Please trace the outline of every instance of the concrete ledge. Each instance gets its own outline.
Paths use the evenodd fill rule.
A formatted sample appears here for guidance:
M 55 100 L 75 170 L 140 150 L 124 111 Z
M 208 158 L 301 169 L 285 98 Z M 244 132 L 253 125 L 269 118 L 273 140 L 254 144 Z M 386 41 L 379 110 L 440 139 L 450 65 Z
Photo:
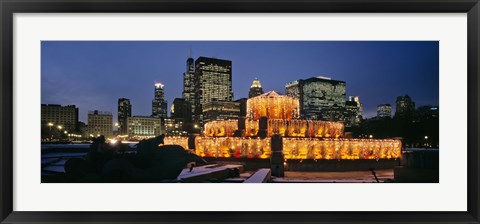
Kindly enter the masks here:
M 376 170 L 385 169 L 392 169 L 396 166 L 400 166 L 401 159 L 384 159 L 376 160 L 372 159 L 344 160 L 325 160 L 321 159 L 317 160 L 311 159 L 307 159 L 299 160 L 291 159 L 286 161 L 285 171 L 368 171 L 372 168 Z M 206 161 L 219 164 L 234 164 L 243 165 L 246 170 L 256 170 L 264 168 L 271 168 L 270 159 L 250 158 L 223 158 L 203 157 Z
M 195 167 L 191 173 L 188 168 L 183 170 L 177 178 L 179 180 L 183 182 L 191 182 L 189 183 L 195 182 L 195 183 L 199 182 L 203 182 L 214 179 L 218 180 L 222 180 L 228 178 L 234 177 L 238 177 L 241 172 L 243 172 L 243 165 L 208 165 L 206 166 Z
M 244 183 L 265 183 L 269 181 L 271 176 L 271 170 L 269 169 L 264 169 L 261 169 L 254 173 L 253 175 L 243 182 Z

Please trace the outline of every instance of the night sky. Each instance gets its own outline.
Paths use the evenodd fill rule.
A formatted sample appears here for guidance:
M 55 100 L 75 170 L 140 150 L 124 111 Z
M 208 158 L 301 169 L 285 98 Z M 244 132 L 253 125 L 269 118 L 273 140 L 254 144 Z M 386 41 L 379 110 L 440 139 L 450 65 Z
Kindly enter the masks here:
M 181 98 L 183 89 L 183 73 L 186 69 L 186 62 L 191 48 L 193 59 L 203 56 L 231 60 L 232 68 L 234 99 L 246 98 L 253 79 L 257 77 L 260 81 L 265 92 L 272 90 L 285 94 L 285 83 L 298 79 L 304 79 L 317 76 L 323 76 L 338 80 L 346 81 L 347 97 L 351 95 L 359 96 L 364 109 L 364 117 L 376 117 L 376 105 L 386 103 L 390 103 L 394 114 L 396 97 L 407 94 L 414 100 L 417 105 L 439 105 L 439 45 L 437 41 L 360 41 L 356 42 L 344 41 L 154 41 L 150 42 L 142 41 L 43 41 L 41 48 L 41 104 L 76 105 L 79 109 L 79 119 L 86 123 L 88 110 L 111 111 L 116 122 L 118 98 L 129 98 L 132 104 L 132 115 L 150 116 L 151 112 L 151 102 L 154 96 L 154 82 L 164 83 L 169 109 L 174 98 Z

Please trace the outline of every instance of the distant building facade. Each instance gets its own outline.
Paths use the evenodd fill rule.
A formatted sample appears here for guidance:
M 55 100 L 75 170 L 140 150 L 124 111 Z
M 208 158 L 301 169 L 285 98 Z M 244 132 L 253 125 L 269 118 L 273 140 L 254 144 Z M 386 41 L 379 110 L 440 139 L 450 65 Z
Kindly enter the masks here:
M 246 115 L 247 117 L 247 100 L 249 99 L 245 98 L 241 98 L 237 100 L 234 101 L 238 103 L 239 103 L 239 116 L 245 117 Z
M 286 84 L 286 95 L 299 99 L 300 103 L 300 110 L 301 116 L 305 119 L 336 121 L 340 121 L 345 119 L 346 89 L 346 81 L 339 81 L 324 77 L 313 77 L 305 80 L 297 80 Z
M 173 122 L 174 126 L 178 126 L 179 127 L 181 131 L 185 131 L 190 132 L 191 129 L 193 125 L 192 120 L 192 114 L 190 102 L 183 98 L 175 98 L 172 105 L 171 110 L 171 114 L 170 119 L 173 120 L 168 122 Z M 166 120 L 165 124 L 167 133 L 168 135 L 169 125 L 168 127 L 169 124 Z
M 184 122 L 181 120 L 177 120 L 172 118 L 168 118 L 166 119 L 165 120 L 165 134 L 168 136 L 183 136 L 187 134 L 186 130 L 185 132 L 184 129 Z
M 349 96 L 349 98 L 345 105 L 345 126 L 350 127 L 355 126 L 359 126 L 363 118 L 363 108 L 358 96 Z
M 377 106 L 377 118 L 391 118 L 391 105 L 389 104 L 381 104 Z
M 111 113 L 109 112 L 103 112 L 96 110 L 94 111 L 89 111 L 88 116 L 88 124 L 87 128 L 88 132 L 89 135 L 95 137 L 102 135 L 106 137 L 107 138 L 112 136 L 113 134 L 113 118 Z
M 357 116 L 362 117 L 363 117 L 363 106 L 360 101 L 359 96 L 349 96 L 349 100 L 347 101 L 353 101 L 357 103 L 358 113 L 357 111 Z
M 410 97 L 411 96 L 406 95 L 404 96 L 398 96 L 396 102 L 396 109 L 395 116 L 398 117 L 413 117 L 413 116 L 415 112 L 415 104 Z
M 165 119 L 167 116 L 167 101 L 165 100 L 164 85 L 161 83 L 157 82 L 155 83 L 154 92 L 154 98 L 152 101 L 152 117 L 156 117 L 158 118 Z
M 122 135 L 126 135 L 127 133 L 127 128 L 126 121 L 127 123 L 127 118 L 132 116 L 132 106 L 129 99 L 124 98 L 120 98 L 119 100 L 118 98 L 118 113 L 117 120 L 119 125 L 118 128 L 118 134 Z
M 195 62 L 195 76 L 194 81 L 195 85 L 195 98 L 194 107 L 195 111 L 194 116 L 194 121 L 197 123 L 203 124 L 203 113 L 205 105 L 213 101 L 219 101 L 230 102 L 233 100 L 232 81 L 232 62 L 228 60 L 203 57 L 199 57 Z
M 141 139 L 150 138 L 163 134 L 161 118 L 157 117 L 139 116 L 128 117 L 127 119 L 128 137 L 131 139 L 137 139 L 137 140 Z
M 203 107 L 204 123 L 215 120 L 221 120 L 238 119 L 238 118 L 240 114 L 240 103 L 238 102 L 215 101 L 214 101 L 213 101 L 206 103 Z
M 257 96 L 258 96 L 264 93 L 263 89 L 259 80 L 255 78 L 250 88 L 249 93 L 249 98 L 251 98 Z
M 439 107 L 437 106 L 424 105 L 426 106 L 421 106 L 416 109 L 416 116 L 418 119 L 433 118 L 438 118 L 439 116 Z
M 182 98 L 175 98 L 172 104 L 171 111 L 171 118 L 178 120 L 182 120 L 186 122 L 191 122 L 192 115 L 191 112 L 191 106 L 189 102 L 186 99 Z
M 78 130 L 77 124 L 78 122 L 78 109 L 75 105 L 71 105 L 63 106 L 55 104 L 41 104 L 41 122 L 42 128 L 50 124 L 56 126 L 62 126 L 62 129 L 67 130 L 65 131 L 72 132 Z

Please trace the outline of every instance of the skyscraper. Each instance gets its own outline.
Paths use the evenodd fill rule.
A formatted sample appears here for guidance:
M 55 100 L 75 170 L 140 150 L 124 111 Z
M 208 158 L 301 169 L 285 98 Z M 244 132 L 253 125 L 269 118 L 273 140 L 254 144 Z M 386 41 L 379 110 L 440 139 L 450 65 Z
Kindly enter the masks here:
M 249 94 L 249 98 L 250 98 L 263 94 L 264 92 L 260 82 L 257 78 L 255 78 L 250 88 Z
M 377 106 L 377 117 L 380 118 L 391 118 L 391 105 L 389 104 L 381 104 Z
M 119 127 L 119 134 L 123 135 L 127 134 L 127 118 L 132 116 L 132 105 L 130 104 L 130 100 L 125 98 L 122 98 L 118 99 L 118 117 L 117 115 Z
M 191 53 L 190 55 L 186 62 L 186 70 L 183 74 L 183 97 L 185 101 L 189 103 L 192 115 L 195 111 L 195 67 L 194 60 L 191 56 Z
M 410 97 L 411 96 L 406 95 L 404 96 L 398 96 L 397 98 L 396 105 L 396 109 L 395 116 L 398 117 L 411 117 L 414 115 L 415 109 L 415 104 Z
M 152 101 L 152 117 L 155 117 L 163 119 L 162 120 L 166 118 L 167 116 L 167 101 L 165 100 L 164 93 L 164 86 L 161 82 L 156 82 L 155 85 L 154 99 Z
M 194 80 L 195 86 L 195 95 L 194 104 L 195 112 L 194 120 L 199 123 L 203 123 L 203 111 L 202 107 L 206 104 L 213 101 L 222 101 L 231 102 L 233 98 L 232 85 L 232 62 L 228 60 L 218 59 L 214 58 L 200 57 L 195 61 L 195 76 Z
M 330 78 L 318 76 L 303 80 L 297 80 L 286 84 L 286 95 L 299 99 L 300 103 L 300 112 L 302 117 L 306 119 L 320 120 L 337 121 L 345 119 L 346 89 L 346 81 L 341 81 L 333 80 Z

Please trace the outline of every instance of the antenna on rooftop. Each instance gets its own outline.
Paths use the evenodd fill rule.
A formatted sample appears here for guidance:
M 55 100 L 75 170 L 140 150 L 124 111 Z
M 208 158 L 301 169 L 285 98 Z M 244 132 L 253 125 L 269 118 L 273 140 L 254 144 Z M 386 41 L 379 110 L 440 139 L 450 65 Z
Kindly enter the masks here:
M 192 58 L 192 48 L 191 45 L 189 49 L 189 53 L 188 57 L 191 58 Z

